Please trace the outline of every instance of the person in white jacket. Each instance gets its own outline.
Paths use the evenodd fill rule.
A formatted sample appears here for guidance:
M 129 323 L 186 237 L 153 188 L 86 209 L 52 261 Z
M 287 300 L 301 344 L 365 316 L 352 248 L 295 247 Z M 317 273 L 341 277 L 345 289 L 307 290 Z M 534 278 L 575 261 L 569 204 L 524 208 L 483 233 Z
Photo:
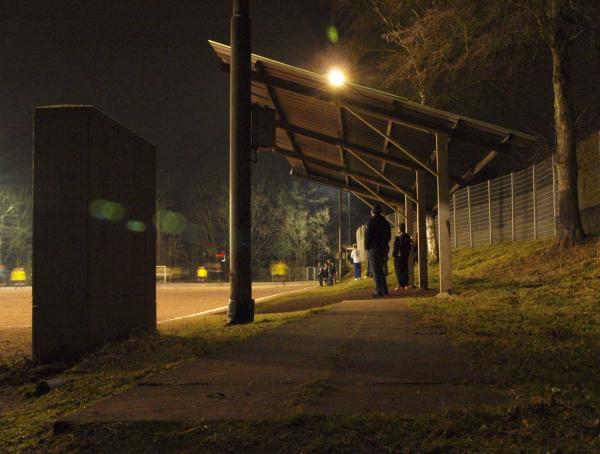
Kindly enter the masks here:
M 356 244 L 353 244 L 353 249 L 351 253 L 351 258 L 353 263 L 354 269 L 354 276 L 355 280 L 357 280 L 361 279 L 361 256 Z

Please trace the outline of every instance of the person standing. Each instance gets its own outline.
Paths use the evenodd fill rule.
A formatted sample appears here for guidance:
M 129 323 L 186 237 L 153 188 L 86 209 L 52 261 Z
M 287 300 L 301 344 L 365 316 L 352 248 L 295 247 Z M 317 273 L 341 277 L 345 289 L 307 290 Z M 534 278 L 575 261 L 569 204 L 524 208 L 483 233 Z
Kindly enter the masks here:
M 353 249 L 351 253 L 351 258 L 353 263 L 354 271 L 354 276 L 355 280 L 360 280 L 361 278 L 361 256 L 356 244 L 353 244 Z
M 365 233 L 365 248 L 368 252 L 368 256 L 375 283 L 375 291 L 371 297 L 381 297 L 389 294 L 387 284 L 386 276 L 384 273 L 384 265 L 387 260 L 389 249 L 389 244 L 391 237 L 391 228 L 389 223 L 382 214 L 381 206 L 373 205 L 371 212 L 372 218 L 368 221 Z
M 323 286 L 324 281 L 326 281 L 327 277 L 327 271 L 326 264 L 324 263 L 319 263 L 318 265 L 319 271 L 318 269 L 318 274 L 319 286 Z
M 410 253 L 412 249 L 412 239 L 406 232 L 406 228 L 404 223 L 401 223 L 399 227 L 400 231 L 399 235 L 396 236 L 394 242 L 393 251 L 394 265 L 396 277 L 398 282 L 398 287 L 394 290 L 408 289 L 409 277 L 409 263 Z

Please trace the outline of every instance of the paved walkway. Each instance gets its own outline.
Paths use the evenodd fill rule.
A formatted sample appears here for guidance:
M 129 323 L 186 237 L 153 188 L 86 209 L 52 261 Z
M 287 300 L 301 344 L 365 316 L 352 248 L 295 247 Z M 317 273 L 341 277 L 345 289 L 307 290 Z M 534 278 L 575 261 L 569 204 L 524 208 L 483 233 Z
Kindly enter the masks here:
M 478 384 L 478 374 L 464 353 L 451 346 L 444 336 L 419 332 L 417 319 L 400 299 L 374 300 L 346 301 L 323 313 L 288 323 L 279 328 L 232 345 L 209 356 L 157 375 L 134 388 L 66 418 L 72 422 L 140 420 L 186 420 L 199 419 L 214 420 L 272 418 L 302 411 L 306 414 L 349 414 L 358 412 L 389 411 L 410 414 L 437 412 L 448 406 L 469 407 L 500 404 L 507 396 Z

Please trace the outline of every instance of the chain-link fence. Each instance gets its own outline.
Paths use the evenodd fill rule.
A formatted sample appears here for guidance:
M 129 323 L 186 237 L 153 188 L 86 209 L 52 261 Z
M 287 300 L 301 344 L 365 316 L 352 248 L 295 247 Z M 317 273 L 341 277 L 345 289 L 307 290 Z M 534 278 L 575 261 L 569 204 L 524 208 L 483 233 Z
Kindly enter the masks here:
M 553 167 L 553 159 L 550 158 L 527 169 L 458 190 L 452 196 L 450 207 L 450 224 L 452 243 L 454 248 L 515 241 L 543 239 L 553 237 L 556 231 L 556 196 L 555 173 Z

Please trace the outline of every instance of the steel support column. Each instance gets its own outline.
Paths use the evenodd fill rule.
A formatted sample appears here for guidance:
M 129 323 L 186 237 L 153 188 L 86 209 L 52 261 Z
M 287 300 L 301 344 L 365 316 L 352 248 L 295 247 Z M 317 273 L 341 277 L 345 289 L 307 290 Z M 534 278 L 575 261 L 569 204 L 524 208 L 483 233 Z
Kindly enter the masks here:
M 252 298 L 251 279 L 251 123 L 251 21 L 249 13 L 249 0 L 234 0 L 231 22 L 231 61 L 230 84 L 230 163 L 229 171 L 230 189 L 230 225 L 229 229 L 230 267 L 230 295 L 228 309 L 228 324 L 236 324 L 252 322 L 254 318 L 254 302 Z
M 439 295 L 445 295 L 450 294 L 452 289 L 451 266 L 450 220 L 449 217 L 449 190 L 448 167 L 448 136 L 443 134 L 436 134 L 437 188 L 438 210 L 439 259 Z
M 416 174 L 417 210 L 417 236 L 418 258 L 419 289 L 428 289 L 428 250 L 426 228 L 426 193 L 425 172 L 419 170 Z
M 338 277 L 340 281 L 342 277 L 343 257 L 343 252 L 342 229 L 343 205 L 343 191 L 341 188 L 339 191 L 338 218 Z
M 414 223 L 414 204 L 412 200 L 407 196 L 405 196 L 405 223 L 406 231 L 412 238 L 414 235 L 413 227 Z M 414 287 L 414 252 L 412 249 L 409 255 L 408 271 L 409 285 L 410 287 Z

